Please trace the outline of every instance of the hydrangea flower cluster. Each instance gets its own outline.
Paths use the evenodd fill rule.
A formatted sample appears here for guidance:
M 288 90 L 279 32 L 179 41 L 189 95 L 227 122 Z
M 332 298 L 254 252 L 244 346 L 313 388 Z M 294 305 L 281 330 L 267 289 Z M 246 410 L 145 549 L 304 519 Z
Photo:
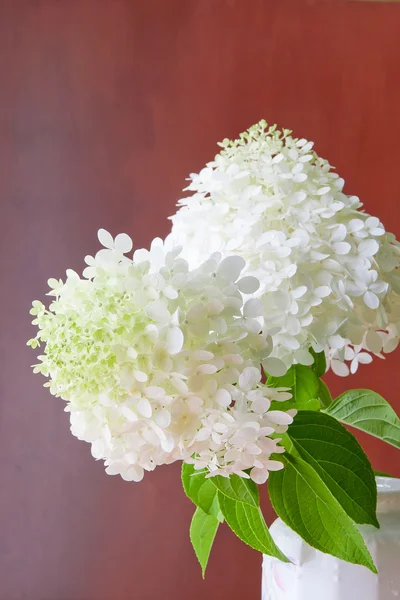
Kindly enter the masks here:
M 258 294 L 262 307 L 261 313 L 263 328 L 273 333 L 273 355 L 284 361 L 287 367 L 295 363 L 310 365 L 314 361 L 310 349 L 319 352 L 325 349 L 331 369 L 338 375 L 345 376 L 356 371 L 359 363 L 371 362 L 373 354 L 382 358 L 382 352 L 391 352 L 398 345 L 400 326 L 400 246 L 393 235 L 386 232 L 380 220 L 360 210 L 363 205 L 357 197 L 343 193 L 344 180 L 331 170 L 330 164 L 315 153 L 311 142 L 293 138 L 288 130 L 279 131 L 262 121 L 233 141 L 223 140 L 221 153 L 198 174 L 191 174 L 188 188 L 193 194 L 179 201 L 180 208 L 172 218 L 172 231 L 166 241 L 167 247 L 180 244 L 191 268 L 197 266 L 213 252 L 218 251 L 225 257 L 236 254 L 246 259 L 246 274 L 257 277 L 261 284 Z
M 211 476 L 237 474 L 260 483 L 266 481 L 269 471 L 282 468 L 282 464 L 269 456 L 283 451 L 276 436 L 272 439 L 271 434 L 285 432 L 296 411 L 271 410 L 271 401 L 284 401 L 292 396 L 284 389 L 269 389 L 261 384 L 261 361 L 267 370 L 280 374 L 284 365 L 276 358 L 271 358 L 272 340 L 259 323 L 259 302 L 251 297 L 244 301 L 242 295 L 256 291 L 259 284 L 253 276 L 239 277 L 246 264 L 242 257 L 233 256 L 221 260 L 220 254 L 214 254 L 194 270 L 189 269 L 178 248 L 166 251 L 161 240 L 155 239 L 150 250 L 137 250 L 131 259 L 124 255 L 132 250 L 132 242 L 125 233 L 114 238 L 104 230 L 99 230 L 99 240 L 105 247 L 93 257 L 87 256 L 82 278 L 75 272 L 68 269 L 66 281 L 48 280 L 53 300 L 47 310 L 41 302 L 35 301 L 31 312 L 39 329 L 37 336 L 28 343 L 35 348 L 44 342 L 45 350 L 34 370 L 49 378 L 48 386 L 52 394 L 67 400 L 72 432 L 78 438 L 91 443 L 93 457 L 105 460 L 107 474 L 121 474 L 125 480 L 141 481 L 144 471 L 179 460 L 193 462 L 196 469 L 205 469 Z

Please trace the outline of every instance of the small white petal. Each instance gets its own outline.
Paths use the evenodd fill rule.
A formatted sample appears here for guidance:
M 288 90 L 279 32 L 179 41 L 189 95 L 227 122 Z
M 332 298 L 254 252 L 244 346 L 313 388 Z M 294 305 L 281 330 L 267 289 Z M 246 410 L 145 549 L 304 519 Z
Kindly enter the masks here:
M 263 315 L 263 306 L 259 299 L 249 299 L 245 304 L 243 310 L 243 315 L 246 317 L 258 317 Z
M 292 415 L 291 417 L 287 412 L 279 411 L 269 411 L 266 416 L 272 422 L 278 425 L 290 425 L 293 421 Z
M 150 386 L 145 388 L 144 393 L 145 393 L 147 398 L 148 398 L 156 400 L 160 400 L 164 398 L 166 394 L 165 390 L 161 387 L 157 386 Z
M 377 241 L 373 239 L 368 239 L 370 240 L 365 240 L 359 243 L 358 250 L 360 254 L 367 257 L 371 257 L 376 254 L 379 250 L 379 245 Z
M 262 414 L 269 410 L 270 406 L 271 403 L 269 399 L 264 397 L 260 397 L 258 398 L 252 402 L 252 409 L 255 413 Z
M 260 369 L 253 367 L 246 367 L 241 374 L 239 378 L 239 387 L 244 391 L 248 391 L 252 389 L 261 381 L 261 374 Z
M 137 249 L 134 253 L 133 257 L 134 263 L 139 264 L 139 263 L 149 261 L 150 257 L 148 250 L 141 248 L 143 249 Z
M 147 374 L 141 371 L 134 371 L 133 375 L 136 380 L 137 381 L 142 383 L 147 381 L 148 379 L 148 378 Z
M 162 428 L 166 428 L 170 426 L 171 420 L 171 416 L 167 409 L 160 409 L 155 412 L 155 420 L 158 426 Z
M 360 352 L 356 357 L 357 359 L 360 364 L 369 364 L 372 362 L 373 358 L 371 355 L 365 352 Z
M 211 375 L 217 372 L 218 370 L 216 366 L 212 364 L 201 364 L 197 369 L 198 373 L 200 373 L 204 375 Z
M 170 299 L 174 299 L 178 298 L 178 293 L 174 288 L 170 286 L 166 286 L 163 290 L 164 295 L 168 298 Z
M 296 360 L 301 364 L 307 366 L 311 366 L 314 362 L 314 358 L 307 349 L 300 349 L 296 351 L 294 355 Z
M 369 308 L 373 310 L 378 308 L 380 303 L 378 296 L 372 292 L 368 291 L 364 294 L 363 298 L 365 303 Z
M 115 462 L 108 466 L 107 466 L 106 470 L 105 470 L 108 475 L 115 475 L 120 474 L 122 469 L 124 469 L 124 467 L 123 463 L 121 463 Z
M 142 397 L 138 402 L 137 405 L 137 410 L 139 414 L 146 418 L 150 418 L 152 415 L 152 407 L 150 403 L 146 398 Z
M 261 485 L 265 483 L 268 480 L 269 474 L 268 470 L 265 468 L 256 468 L 256 467 L 252 469 L 250 473 L 250 477 L 256 484 Z
M 371 330 L 367 332 L 366 338 L 366 342 L 365 342 L 368 349 L 372 352 L 376 353 L 376 354 L 381 352 L 382 348 L 382 340 L 380 336 L 376 331 Z
M 215 398 L 217 403 L 222 407 L 226 408 L 227 407 L 231 405 L 232 399 L 231 395 L 226 389 L 222 388 L 217 390 Z
M 330 187 L 326 186 L 323 187 L 317 190 L 316 194 L 322 196 L 320 195 L 324 195 L 330 192 L 331 191 Z
M 265 372 L 272 376 L 279 377 L 284 376 L 287 371 L 287 367 L 283 361 L 274 357 L 270 357 L 262 362 Z
M 171 316 L 166 306 L 159 301 L 154 301 L 147 306 L 146 311 L 147 316 L 151 319 L 156 322 L 162 323 L 168 321 L 171 317 Z
M 349 253 L 351 249 L 351 245 L 349 243 L 345 242 L 337 242 L 332 244 L 332 248 L 335 253 L 339 255 L 345 255 Z
M 337 360 L 332 360 L 331 362 L 331 366 L 332 370 L 335 374 L 339 376 L 344 377 L 348 376 L 350 372 L 348 365 L 344 363 Z
M 383 351 L 386 353 L 390 353 L 392 352 L 398 347 L 399 343 L 399 339 L 397 337 L 393 338 L 390 338 L 384 342 Z
M 131 251 L 133 246 L 131 238 L 126 234 L 122 233 L 117 235 L 114 242 L 114 246 L 116 250 L 123 254 L 125 254 Z
M 242 293 L 247 294 L 251 294 L 255 292 L 259 289 L 260 285 L 259 280 L 255 277 L 251 276 L 247 276 L 242 278 L 237 282 L 237 284 L 239 289 Z
M 166 349 L 169 354 L 174 355 L 180 352 L 182 348 L 184 341 L 184 335 L 179 327 L 173 327 L 168 329 L 167 333 L 166 342 Z
M 245 266 L 245 261 L 242 257 L 236 256 L 229 256 L 221 261 L 217 269 L 217 274 L 225 279 L 230 282 L 235 282 L 238 278 L 241 272 Z
M 204 361 L 209 361 L 213 359 L 215 355 L 211 352 L 204 350 L 195 350 L 193 353 L 193 357 L 195 360 Z
M 114 247 L 114 242 L 113 238 L 109 232 L 108 232 L 104 229 L 99 229 L 97 234 L 99 242 L 100 242 L 102 246 L 109 249 L 113 249 Z
M 320 298 L 324 298 L 330 295 L 332 290 L 331 289 L 330 287 L 326 286 L 321 286 L 316 288 L 315 288 L 313 292 L 314 295 Z
M 144 475 L 144 471 L 142 467 L 138 465 L 133 465 L 126 469 L 121 472 L 121 477 L 126 481 L 131 481 L 138 482 L 142 480 Z
M 273 460 L 268 460 L 265 465 L 268 470 L 271 471 L 278 471 L 283 469 L 284 468 L 284 464 L 282 462 Z
M 291 294 L 293 298 L 298 299 L 304 296 L 307 292 L 307 286 L 299 286 L 291 291 Z

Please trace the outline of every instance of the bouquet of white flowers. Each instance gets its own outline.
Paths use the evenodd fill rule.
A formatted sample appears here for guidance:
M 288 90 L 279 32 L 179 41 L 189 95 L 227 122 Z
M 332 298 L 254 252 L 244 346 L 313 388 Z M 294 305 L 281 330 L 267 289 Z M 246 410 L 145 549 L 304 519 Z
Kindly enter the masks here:
M 136 250 L 131 258 L 132 241 L 125 233 L 113 237 L 103 229 L 97 235 L 104 248 L 93 257 L 88 255 L 82 277 L 68 269 L 66 280 L 49 279 L 51 303 L 48 308 L 36 300 L 31 311 L 39 331 L 28 344 L 34 348 L 44 344 L 44 352 L 34 370 L 49 378 L 50 393 L 66 400 L 73 435 L 90 443 L 93 457 L 104 460 L 107 474 L 119 474 L 127 481 L 141 481 L 145 472 L 181 460 L 183 489 L 196 506 L 190 530 L 191 540 L 204 573 L 218 526 L 225 521 L 241 540 L 260 552 L 288 561 L 272 539 L 260 509 L 258 486 L 267 483 L 271 502 L 278 516 L 314 548 L 377 571 L 357 526 L 366 523 L 377 527 L 375 473 L 357 440 L 342 424 L 349 424 L 400 448 L 400 420 L 385 399 L 370 390 L 352 390 L 333 400 L 322 377 L 328 368 L 342 377 L 397 347 L 400 329 L 400 245 L 376 218 L 365 213 L 358 198 L 343 194 L 344 181 L 312 150 L 313 144 L 260 122 L 233 141 L 223 140 L 221 153 L 197 175 L 192 173 L 188 189 L 193 193 L 181 200 L 167 240 L 154 239 L 149 250 Z

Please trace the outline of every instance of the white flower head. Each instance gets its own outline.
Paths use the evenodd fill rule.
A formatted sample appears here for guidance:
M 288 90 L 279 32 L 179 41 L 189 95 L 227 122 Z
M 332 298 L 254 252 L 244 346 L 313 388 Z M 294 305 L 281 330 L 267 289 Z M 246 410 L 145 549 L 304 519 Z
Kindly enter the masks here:
M 386 233 L 380 221 L 361 210 L 362 205 L 357 197 L 343 193 L 344 180 L 332 171 L 330 164 L 315 153 L 311 142 L 293 138 L 288 130 L 279 131 L 262 121 L 233 141 L 223 140 L 221 153 L 198 174 L 192 174 L 188 190 L 193 193 L 178 202 L 180 208 L 172 218 L 172 231 L 165 242 L 167 247 L 180 244 L 191 268 L 196 267 L 213 252 L 220 252 L 224 258 L 234 254 L 246 259 L 242 292 L 247 293 L 247 284 L 253 276 L 261 283 L 256 295 L 259 299 L 258 316 L 264 330 L 272 332 L 274 348 L 271 357 L 283 360 L 287 367 L 295 363 L 310 365 L 313 359 L 310 349 L 319 352 L 325 349 L 329 363 L 336 374 L 345 375 L 355 371 L 359 363 L 367 363 L 371 354 L 382 357 L 382 352 L 392 351 L 398 343 L 400 327 L 400 246 L 392 234 Z
M 132 259 L 124 255 L 132 250 L 132 242 L 125 233 L 114 238 L 104 230 L 99 230 L 99 240 L 106 247 L 93 256 L 86 257 L 87 266 L 81 279 L 74 271 L 67 271 L 66 281 L 49 280 L 53 300 L 48 310 L 39 302 L 35 302 L 32 309 L 39 331 L 31 346 L 46 345 L 36 370 L 49 378 L 48 386 L 52 394 L 66 399 L 71 421 L 71 431 L 76 437 L 91 443 L 93 457 L 104 460 L 108 474 L 121 474 L 124 479 L 138 481 L 157 466 L 179 460 L 194 460 L 197 468 L 205 468 L 210 475 L 235 473 L 261 481 L 278 465 L 270 459 L 271 453 L 281 451 L 277 441 L 269 437 L 272 433 L 284 431 L 294 416 L 283 411 L 270 410 L 271 401 L 287 399 L 287 395 L 261 386 L 260 361 L 268 362 L 272 347 L 272 338 L 260 330 L 257 306 L 249 300 L 243 305 L 242 289 L 256 290 L 259 282 L 253 277 L 240 278 L 246 262 L 242 258 L 233 256 L 223 259 L 215 253 L 199 266 L 190 271 L 178 248 L 166 250 L 161 240 L 154 240 L 150 250 L 136 251 Z M 283 363 L 275 358 L 271 363 L 277 374 L 284 368 Z

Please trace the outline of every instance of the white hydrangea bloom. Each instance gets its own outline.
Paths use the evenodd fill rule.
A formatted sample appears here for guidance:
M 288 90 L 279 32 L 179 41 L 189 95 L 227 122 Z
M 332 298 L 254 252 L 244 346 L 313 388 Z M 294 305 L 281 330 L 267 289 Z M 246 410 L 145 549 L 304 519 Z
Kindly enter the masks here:
M 312 143 L 302 139 L 294 139 L 287 130 L 279 131 L 262 121 L 234 141 L 224 140 L 220 145 L 224 149 L 198 174 L 191 174 L 188 188 L 193 194 L 179 201 L 180 208 L 172 218 L 172 231 L 165 242 L 168 247 L 180 244 L 191 268 L 197 266 L 212 252 L 218 251 L 225 257 L 235 253 L 246 260 L 246 275 L 255 276 L 261 283 L 258 293 L 262 306 L 263 327 L 273 333 L 274 348 L 273 355 L 282 359 L 288 367 L 294 363 L 309 365 L 313 360 L 309 350 L 326 350 L 328 361 L 335 373 L 343 376 L 355 371 L 359 363 L 368 363 L 372 354 L 382 357 L 382 352 L 391 352 L 398 344 L 400 321 L 400 246 L 393 235 L 386 232 L 379 220 L 360 210 L 362 205 L 358 198 L 343 193 L 344 180 L 331 170 L 329 163 L 315 154 Z M 252 291 L 251 280 L 245 277 L 242 292 Z
M 82 280 L 74 271 L 67 271 L 67 281 L 49 280 L 53 301 L 47 311 L 41 302 L 35 302 L 32 311 L 40 331 L 30 343 L 34 348 L 45 342 L 45 350 L 34 370 L 48 376 L 50 392 L 68 401 L 72 433 L 80 439 L 91 443 L 93 457 L 105 460 L 107 474 L 121 474 L 125 480 L 141 481 L 144 472 L 177 460 L 194 460 L 197 468 L 206 469 L 210 475 L 236 473 L 246 478 L 250 469 L 254 481 L 265 481 L 270 470 L 281 468 L 282 463 L 270 459 L 271 453 L 284 451 L 270 434 L 285 432 L 295 413 L 270 410 L 271 401 L 287 400 L 290 395 L 284 390 L 269 389 L 261 385 L 260 361 L 269 369 L 282 372 L 282 362 L 269 358 L 272 348 L 272 338 L 262 331 L 252 298 L 244 303 L 240 288 L 259 286 L 254 279 L 239 278 L 245 264 L 241 257 L 222 258 L 216 253 L 195 270 L 189 271 L 187 262 L 179 256 L 180 248 L 166 252 L 160 239 L 153 240 L 150 251 L 136 250 L 132 260 L 123 255 L 131 251 L 132 243 L 128 235 L 120 234 L 114 239 L 105 230 L 99 230 L 99 240 L 105 247 L 93 257 L 87 256 Z

